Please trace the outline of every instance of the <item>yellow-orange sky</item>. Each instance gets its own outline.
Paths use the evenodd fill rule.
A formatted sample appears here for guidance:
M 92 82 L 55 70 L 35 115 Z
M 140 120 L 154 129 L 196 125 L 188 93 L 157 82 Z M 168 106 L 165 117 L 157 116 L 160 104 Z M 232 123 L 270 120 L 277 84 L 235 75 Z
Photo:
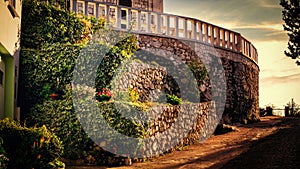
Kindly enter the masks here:
M 264 107 L 269 104 L 273 104 L 279 108 L 283 108 L 293 97 L 297 103 L 300 103 L 300 66 L 295 65 L 295 60 L 290 59 L 284 55 L 284 50 L 286 50 L 288 38 L 282 27 L 283 22 L 281 14 L 282 8 L 279 4 L 279 0 L 183 0 L 164 0 L 164 12 L 196 18 L 239 32 L 254 44 L 258 51 L 259 56 L 260 76 L 260 107 Z

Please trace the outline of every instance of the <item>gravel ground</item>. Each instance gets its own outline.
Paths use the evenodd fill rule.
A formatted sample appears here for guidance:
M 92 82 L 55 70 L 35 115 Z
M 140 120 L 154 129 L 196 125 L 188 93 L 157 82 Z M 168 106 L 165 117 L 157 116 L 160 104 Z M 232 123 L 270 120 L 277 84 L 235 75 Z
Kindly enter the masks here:
M 67 167 L 67 169 L 104 169 L 106 168 L 115 169 L 193 169 L 209 168 L 210 169 L 220 169 L 218 168 L 229 169 L 235 168 L 242 169 L 263 169 L 268 168 L 293 169 L 300 168 L 299 162 L 300 154 L 299 150 L 300 138 L 300 118 L 286 118 L 271 116 L 267 117 L 262 117 L 261 122 L 247 125 L 235 124 L 239 131 L 213 136 L 204 142 L 190 146 L 186 149 L 182 151 L 176 151 L 160 157 L 152 159 L 144 163 L 135 163 L 131 166 L 113 167 L 84 167 L 80 166 L 76 167 Z

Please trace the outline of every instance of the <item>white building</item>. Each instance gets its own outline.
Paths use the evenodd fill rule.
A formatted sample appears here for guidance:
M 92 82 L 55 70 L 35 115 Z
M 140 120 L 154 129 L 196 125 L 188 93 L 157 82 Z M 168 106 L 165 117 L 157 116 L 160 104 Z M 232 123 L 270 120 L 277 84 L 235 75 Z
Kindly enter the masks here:
M 13 119 L 18 119 L 18 114 L 15 108 L 16 103 L 17 91 L 18 62 L 19 57 L 20 45 L 21 16 L 21 0 L 0 0 L 0 46 L 0 119 L 7 117 Z

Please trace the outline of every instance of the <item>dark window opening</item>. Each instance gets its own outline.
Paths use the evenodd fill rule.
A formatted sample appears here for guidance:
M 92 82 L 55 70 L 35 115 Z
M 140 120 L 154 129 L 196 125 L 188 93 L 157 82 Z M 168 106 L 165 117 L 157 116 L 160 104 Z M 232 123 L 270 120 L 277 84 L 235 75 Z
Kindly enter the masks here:
M 119 0 L 119 5 L 130 7 L 132 7 L 132 1 L 130 0 Z
M 121 10 L 121 15 L 122 19 L 126 19 L 127 14 L 126 10 Z
M 15 8 L 16 7 L 15 4 L 16 6 L 15 0 L 9 0 L 9 4 L 11 5 Z
M 3 85 L 4 79 L 3 80 L 4 76 L 4 73 L 1 69 L 0 71 L 0 85 Z
M 19 16 L 15 9 L 16 8 L 16 4 L 15 0 L 8 0 L 9 2 L 8 6 L 7 7 L 9 10 L 11 14 L 14 18 L 16 17 L 20 17 Z

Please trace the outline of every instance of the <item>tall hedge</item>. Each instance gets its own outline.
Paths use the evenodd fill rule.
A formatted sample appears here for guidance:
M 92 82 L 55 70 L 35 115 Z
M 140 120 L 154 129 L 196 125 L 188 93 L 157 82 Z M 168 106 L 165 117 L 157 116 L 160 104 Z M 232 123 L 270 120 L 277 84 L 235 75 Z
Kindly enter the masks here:
M 98 90 L 109 85 L 110 81 L 116 69 L 123 59 L 127 58 L 137 50 L 136 38 L 132 36 L 123 36 L 117 32 L 104 27 L 104 21 L 91 18 L 78 17 L 74 14 L 34 0 L 23 0 L 23 17 L 22 25 L 20 65 L 19 90 L 19 101 L 23 118 L 28 126 L 41 126 L 45 125 L 59 137 L 63 142 L 65 150 L 64 157 L 72 159 L 82 158 L 93 152 L 93 143 L 84 132 L 74 112 L 73 107 L 70 87 L 73 79 L 74 67 L 79 56 L 84 57 L 85 63 L 81 65 L 83 69 L 98 56 L 92 55 L 103 47 L 108 49 L 107 53 L 103 56 L 103 60 L 95 71 L 97 75 L 93 85 Z M 88 41 L 89 33 L 100 29 L 102 30 L 98 39 L 94 41 Z M 64 96 L 57 100 L 52 100 L 48 95 L 58 93 Z M 115 38 L 113 42 L 105 44 L 103 39 L 108 37 L 111 39 Z M 101 156 L 109 153 L 101 151 L 97 148 Z M 104 104 L 101 110 L 106 110 Z M 110 114 L 110 111 L 105 112 Z
M 22 5 L 22 18 L 21 25 L 22 29 L 21 34 L 21 48 L 28 48 L 39 49 L 45 42 L 50 44 L 59 42 L 60 43 L 71 43 L 71 44 L 80 42 L 84 33 L 85 28 L 85 24 L 73 13 L 63 10 L 58 9 L 54 6 L 43 3 L 37 1 L 39 0 L 23 0 Z

